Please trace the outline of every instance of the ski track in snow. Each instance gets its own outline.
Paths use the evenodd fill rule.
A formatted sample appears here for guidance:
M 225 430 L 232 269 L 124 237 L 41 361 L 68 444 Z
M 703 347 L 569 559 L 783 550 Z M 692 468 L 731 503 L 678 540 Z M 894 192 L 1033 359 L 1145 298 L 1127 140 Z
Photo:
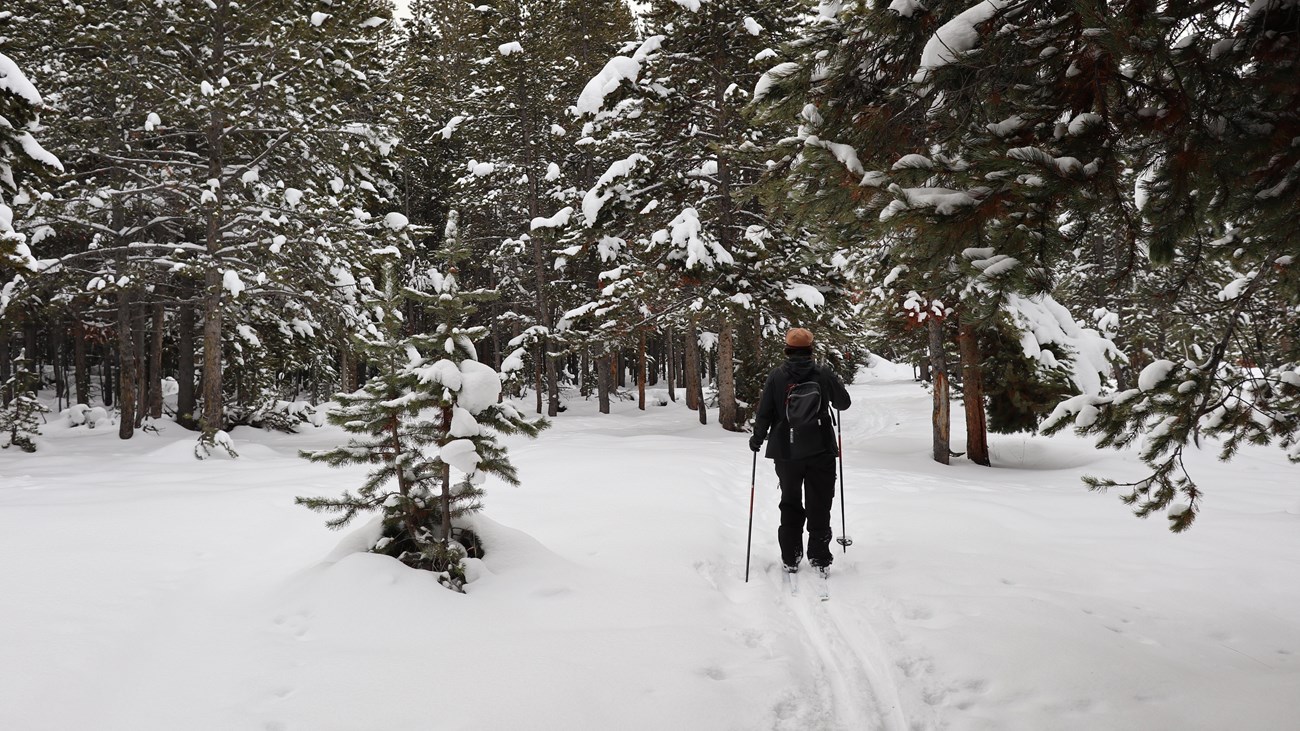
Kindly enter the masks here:
M 781 698 L 773 707 L 774 729 L 801 729 L 905 731 L 935 727 L 919 721 L 910 725 L 904 713 L 902 695 L 891 668 L 913 667 L 911 663 L 897 658 L 899 652 L 884 644 L 871 625 L 892 622 L 890 613 L 881 609 L 878 600 L 873 607 L 864 606 L 860 592 L 848 590 L 864 580 L 855 570 L 838 578 L 834 568 L 831 575 L 831 600 L 822 603 L 806 580 L 801 582 L 798 596 L 790 596 L 778 563 L 770 560 L 779 514 L 776 503 L 779 498 L 770 461 L 759 456 L 754 525 L 754 554 L 750 569 L 750 582 L 776 597 L 766 615 L 750 619 L 771 625 L 768 632 L 795 640 L 802 651 L 805 670 L 794 675 L 807 679 L 798 691 Z M 856 443 L 887 431 L 894 423 L 894 414 L 888 408 L 857 407 L 843 414 L 844 441 Z M 722 516 L 745 515 L 749 494 L 738 495 L 733 472 L 705 467 L 702 478 L 714 491 Z M 738 593 L 727 589 L 734 577 L 743 577 L 745 568 L 741 561 L 697 562 L 696 568 L 710 585 L 735 600 Z M 846 466 L 846 479 L 862 486 L 870 475 Z M 748 523 L 723 518 L 724 531 L 744 531 Z M 855 566 L 839 546 L 832 544 L 842 565 Z

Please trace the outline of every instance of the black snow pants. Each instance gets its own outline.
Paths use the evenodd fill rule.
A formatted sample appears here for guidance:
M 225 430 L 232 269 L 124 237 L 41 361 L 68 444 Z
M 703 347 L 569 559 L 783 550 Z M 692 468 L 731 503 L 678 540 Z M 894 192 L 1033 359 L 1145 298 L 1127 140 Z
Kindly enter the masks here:
M 781 490 L 780 510 L 781 516 L 778 538 L 783 562 L 788 566 L 796 566 L 804 554 L 803 532 L 806 521 L 808 535 L 807 555 L 812 566 L 829 566 L 833 560 L 830 544 L 832 538 L 831 513 L 835 491 L 836 471 L 836 454 L 830 451 L 809 458 L 788 460 L 774 459 Z

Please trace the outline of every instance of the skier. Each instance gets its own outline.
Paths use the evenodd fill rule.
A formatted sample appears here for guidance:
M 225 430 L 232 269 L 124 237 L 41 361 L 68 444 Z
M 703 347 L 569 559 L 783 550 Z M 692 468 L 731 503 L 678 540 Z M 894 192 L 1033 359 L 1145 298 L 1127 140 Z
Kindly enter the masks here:
M 828 407 L 846 411 L 850 405 L 850 398 L 842 382 L 834 372 L 812 362 L 814 335 L 805 328 L 792 328 L 785 335 L 786 363 L 769 373 L 763 389 L 749 446 L 758 453 L 770 431 L 772 438 L 764 455 L 774 461 L 781 491 L 778 539 L 785 572 L 796 573 L 804 554 L 804 526 L 806 521 L 808 532 L 808 556 L 810 565 L 824 579 L 833 560 L 830 544 L 832 538 L 831 511 L 834 497 L 838 448 Z M 796 421 L 796 428 L 791 428 L 791 420 Z

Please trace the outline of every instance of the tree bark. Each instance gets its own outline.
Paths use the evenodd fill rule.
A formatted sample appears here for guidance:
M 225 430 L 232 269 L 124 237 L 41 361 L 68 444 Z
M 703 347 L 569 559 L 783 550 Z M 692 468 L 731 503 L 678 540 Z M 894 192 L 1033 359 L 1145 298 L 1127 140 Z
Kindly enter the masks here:
M 202 380 L 203 403 L 201 423 L 204 441 L 212 441 L 216 432 L 224 428 L 222 353 L 223 307 L 223 273 L 220 266 L 222 211 L 225 195 L 219 186 L 214 192 L 216 199 L 207 215 L 206 250 L 214 260 L 208 264 L 204 277 L 204 310 Z M 224 169 L 223 141 L 225 136 L 225 120 L 221 105 L 213 103 L 211 107 L 206 131 L 208 152 L 208 178 L 220 180 Z M 224 74 L 224 48 L 228 2 L 218 2 L 213 18 L 212 51 L 208 66 L 211 71 L 211 82 L 218 82 Z
M 178 386 L 176 422 L 186 429 L 193 430 L 198 429 L 195 394 L 195 345 L 194 340 L 197 320 L 193 304 L 185 303 L 180 306 L 177 343 L 177 376 Z
M 664 359 L 666 364 L 665 373 L 667 383 L 669 401 L 677 402 L 675 385 L 676 359 L 673 346 L 674 340 L 674 336 L 672 328 L 668 328 L 665 337 L 665 346 L 666 354 Z
M 146 343 L 147 328 L 144 314 L 146 310 L 145 305 L 141 304 L 133 309 L 133 320 L 135 324 L 133 335 L 133 365 L 136 374 L 137 390 L 137 402 L 135 412 L 135 427 L 140 429 L 148 412 L 148 406 L 151 398 L 152 382 L 152 375 L 148 370 L 149 362 L 147 358 Z
M 450 465 L 444 462 L 442 466 L 440 504 L 441 508 L 440 523 L 442 542 L 444 546 L 448 546 L 452 536 L 451 513 L 451 480 Z M 445 406 L 442 410 L 442 429 L 444 434 L 448 435 L 447 440 L 450 441 L 450 437 L 452 418 L 452 409 Z M 416 526 L 412 525 L 412 538 L 414 538 Z
M 10 376 L 10 361 L 9 335 L 7 330 L 0 326 L 0 406 L 7 406 L 13 396 L 3 386 L 8 380 Z
M 727 313 L 723 313 L 718 342 L 717 378 L 719 397 L 719 423 L 727 431 L 741 431 L 739 415 L 740 410 L 736 400 L 734 366 L 734 333 L 732 323 Z
M 162 302 L 154 302 L 152 315 L 153 327 L 150 357 L 151 387 L 151 397 L 149 405 L 150 418 L 161 419 L 163 412 L 162 378 L 165 319 L 165 310 Z
M 76 403 L 89 405 L 90 399 L 90 376 L 87 365 L 86 340 L 86 334 L 84 324 L 79 320 L 74 320 L 72 333 L 73 343 L 74 377 Z
M 340 389 L 345 393 L 352 393 L 358 389 L 358 382 L 352 350 L 344 336 L 340 351 Z
M 686 362 L 686 383 L 688 407 L 696 409 L 701 424 L 707 424 L 707 407 L 703 400 L 699 358 L 698 333 L 694 320 L 691 320 L 686 332 L 685 352 Z
M 638 409 L 644 411 L 646 407 L 647 361 L 646 356 L 646 336 L 644 328 L 639 331 L 638 348 L 638 372 L 637 376 L 638 398 Z
M 611 372 L 612 362 L 611 356 L 607 353 L 597 359 L 596 371 L 599 413 L 610 414 L 610 396 L 612 376 Z
M 111 356 L 112 352 L 110 347 L 106 342 L 103 346 L 100 388 L 105 408 L 113 408 L 115 391 L 112 358 Z
M 134 368 L 134 341 L 131 324 L 131 301 L 130 292 L 124 287 L 120 287 L 117 296 L 117 353 L 119 382 L 118 395 L 118 403 L 120 412 L 119 427 L 119 438 L 124 440 L 132 437 L 135 429 L 136 383 Z
M 543 369 L 544 347 L 543 343 L 539 342 L 534 346 L 534 383 L 536 402 L 536 414 L 543 414 L 543 391 L 544 387 L 543 376 Z
M 950 414 L 949 391 L 946 360 L 943 345 L 943 320 L 932 313 L 927 317 L 927 326 L 929 333 L 930 362 L 933 382 L 933 402 L 932 419 L 933 457 L 935 461 L 946 465 L 950 463 Z
M 978 334 L 974 322 L 961 322 L 959 329 L 959 350 L 962 368 L 963 401 L 966 421 L 967 439 L 966 451 L 968 459 L 980 465 L 990 466 L 983 380 Z

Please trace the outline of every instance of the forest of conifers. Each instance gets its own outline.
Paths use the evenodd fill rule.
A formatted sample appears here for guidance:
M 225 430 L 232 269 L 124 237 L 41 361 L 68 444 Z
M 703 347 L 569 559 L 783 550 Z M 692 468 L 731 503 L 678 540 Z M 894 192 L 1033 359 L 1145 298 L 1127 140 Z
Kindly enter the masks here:
M 415 0 L 399 11 L 388 1 L 7 0 L 0 12 L 0 382 L 10 424 L 26 391 L 50 389 L 60 409 L 77 404 L 116 410 L 121 438 L 166 418 L 211 437 L 238 424 L 291 430 L 337 392 L 352 392 L 385 366 L 360 355 L 354 339 L 375 321 L 374 295 L 392 280 L 409 287 L 452 265 L 464 289 L 490 290 L 470 319 L 483 329 L 477 355 L 552 417 L 565 398 L 596 397 L 603 412 L 656 388 L 730 430 L 744 430 L 765 373 L 781 361 L 781 332 L 798 325 L 816 332 L 820 356 L 848 377 L 874 355 L 913 364 L 935 393 L 935 460 L 950 460 L 948 390 L 962 398 L 969 458 L 988 465 L 986 431 L 1080 429 L 1109 447 L 1140 443 L 1150 476 L 1124 487 L 1140 514 L 1185 502 L 1172 524 L 1179 531 L 1193 521 L 1201 491 L 1182 469 L 1182 450 L 1212 436 L 1228 456 L 1244 441 L 1278 445 L 1300 460 L 1300 309 L 1295 262 L 1300 239 L 1300 1 L 1182 2 L 1074 0 L 654 0 L 630 6 L 622 0 Z

